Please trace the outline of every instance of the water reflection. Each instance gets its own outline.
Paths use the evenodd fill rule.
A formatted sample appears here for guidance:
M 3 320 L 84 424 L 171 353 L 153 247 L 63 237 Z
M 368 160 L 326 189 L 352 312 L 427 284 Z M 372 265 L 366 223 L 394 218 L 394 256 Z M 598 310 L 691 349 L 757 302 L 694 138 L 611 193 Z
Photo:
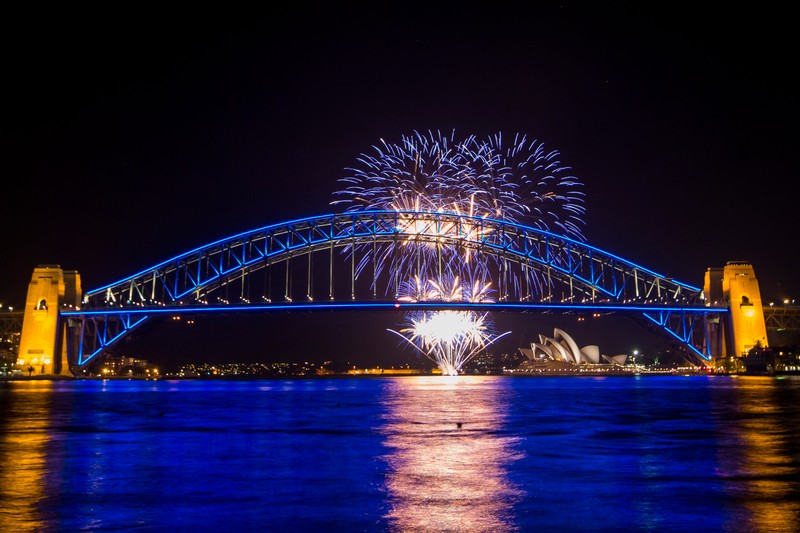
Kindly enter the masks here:
M 35 380 L 10 382 L 0 385 L 0 465 L 0 531 L 41 531 L 43 527 L 42 509 L 44 500 L 48 497 L 45 488 L 45 479 L 47 468 L 46 446 L 49 440 L 48 427 L 53 395 L 53 382 Z
M 515 449 L 518 438 L 510 436 L 505 427 L 511 392 L 507 381 L 493 377 L 435 377 L 398 378 L 387 383 L 382 405 L 385 409 L 384 422 L 380 429 L 391 452 L 384 458 L 388 464 L 386 486 L 389 508 L 386 518 L 393 529 L 404 531 L 508 531 L 516 529 L 512 509 L 522 495 L 521 490 L 509 481 L 507 470 L 519 456 Z
M 797 427 L 800 416 L 800 380 L 794 379 L 781 380 L 768 377 L 745 377 L 732 380 L 734 408 L 739 412 L 732 424 L 728 445 L 721 452 L 720 463 L 729 491 L 745 512 L 737 516 L 736 530 L 756 531 L 793 532 L 800 531 L 800 480 L 796 477 L 800 467 L 800 432 Z

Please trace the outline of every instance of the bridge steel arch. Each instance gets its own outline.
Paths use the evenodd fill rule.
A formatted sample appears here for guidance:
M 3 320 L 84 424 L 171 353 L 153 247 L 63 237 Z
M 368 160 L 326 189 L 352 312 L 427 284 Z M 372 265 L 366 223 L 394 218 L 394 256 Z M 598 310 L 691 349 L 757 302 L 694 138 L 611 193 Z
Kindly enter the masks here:
M 452 213 L 392 211 L 358 211 L 305 218 L 267 226 L 225 238 L 182 254 L 116 282 L 87 292 L 80 310 L 61 312 L 69 333 L 67 353 L 73 369 L 81 369 L 153 315 L 308 309 L 365 308 L 373 309 L 422 308 L 466 308 L 516 312 L 625 313 L 640 317 L 645 324 L 664 334 L 696 361 L 703 362 L 722 354 L 711 353 L 713 329 L 708 326 L 730 310 L 704 305 L 701 289 L 664 276 L 615 255 L 567 237 L 511 222 Z M 443 264 L 448 251 L 491 258 L 489 276 L 495 288 L 495 297 L 475 302 L 453 301 L 400 301 L 399 260 L 421 254 L 423 248 L 437 257 L 439 273 L 444 268 L 459 274 L 459 264 Z

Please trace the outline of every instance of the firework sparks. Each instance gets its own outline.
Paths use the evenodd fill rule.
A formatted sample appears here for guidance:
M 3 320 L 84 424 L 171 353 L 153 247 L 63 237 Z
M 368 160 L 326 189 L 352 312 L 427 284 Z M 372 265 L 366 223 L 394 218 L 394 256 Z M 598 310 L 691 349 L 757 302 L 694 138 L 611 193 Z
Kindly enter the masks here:
M 487 317 L 488 313 L 481 314 L 470 311 L 434 311 L 408 315 L 408 326 L 398 331 L 388 329 L 399 336 L 425 356 L 437 364 L 442 374 L 452 376 L 458 375 L 463 365 L 483 349 L 509 333 L 498 335 L 492 333 Z
M 400 288 L 401 294 L 398 299 L 405 302 L 421 302 L 428 301 L 490 303 L 494 301 L 491 296 L 493 291 L 490 281 L 476 280 L 470 285 L 463 285 L 458 277 L 451 278 L 447 277 L 439 280 L 435 279 L 423 279 L 417 275 L 413 281 L 403 283 Z
M 390 144 L 383 140 L 380 147 L 373 147 L 377 155 L 362 154 L 358 159 L 362 167 L 345 169 L 352 174 L 339 180 L 346 188 L 334 193 L 339 198 L 331 204 L 347 206 L 346 212 L 372 209 L 423 212 L 452 212 L 509 221 L 583 240 L 582 232 L 584 208 L 582 186 L 578 179 L 569 173 L 570 168 L 561 164 L 558 151 L 547 151 L 542 143 L 517 134 L 509 147 L 504 144 L 503 136 L 499 133 L 484 140 L 471 136 L 462 141 L 457 141 L 453 132 L 449 136 L 431 132 L 426 135 L 417 132 L 410 136 L 403 136 L 399 144 Z
M 445 136 L 439 132 L 417 133 L 403 137 L 397 145 L 381 140 L 381 145 L 373 147 L 376 155 L 364 154 L 358 157 L 359 166 L 346 169 L 351 175 L 338 180 L 346 186 L 333 194 L 338 198 L 331 204 L 345 206 L 346 212 L 376 209 L 397 211 L 400 215 L 397 229 L 401 234 L 425 238 L 408 238 L 396 243 L 386 243 L 374 249 L 362 247 L 357 273 L 373 262 L 383 267 L 394 256 L 393 269 L 399 270 L 403 280 L 442 266 L 456 273 L 468 262 L 473 269 L 485 269 L 488 263 L 499 261 L 491 254 L 472 259 L 476 252 L 469 247 L 443 246 L 445 240 L 468 241 L 480 236 L 483 229 L 479 219 L 489 218 L 517 223 L 583 240 L 582 230 L 584 210 L 582 184 L 569 173 L 570 168 L 561 164 L 558 151 L 545 149 L 544 144 L 519 133 L 508 146 L 499 132 L 483 141 L 474 136 L 458 141 L 453 133 Z M 414 215 L 421 212 L 466 215 L 474 218 L 438 227 L 428 219 Z M 535 270 L 528 269 L 529 285 L 536 287 L 542 286 Z M 514 280 L 514 286 L 521 287 L 520 280 Z M 346 253 L 357 253 L 348 247 Z
M 359 249 L 347 248 L 345 253 L 362 254 L 355 271 L 358 276 L 368 264 L 373 263 L 378 271 L 391 263 L 393 275 L 402 280 L 396 296 L 404 301 L 490 302 L 491 284 L 490 263 L 500 264 L 496 254 L 482 254 L 480 247 L 446 245 L 453 242 L 479 242 L 483 227 L 479 220 L 489 218 L 521 224 L 582 240 L 583 195 L 580 183 L 559 160 L 558 151 L 547 151 L 542 143 L 518 134 L 508 146 L 499 132 L 483 141 L 474 136 L 458 141 L 454 132 L 449 135 L 429 131 L 402 137 L 400 143 L 392 144 L 382 140 L 380 146 L 373 146 L 375 154 L 360 154 L 358 167 L 347 169 L 351 174 L 339 181 L 346 186 L 334 194 L 339 198 L 331 204 L 346 206 L 346 213 L 371 209 L 398 211 L 398 233 L 406 238 Z M 463 310 L 408 314 L 409 325 L 399 332 L 391 330 L 438 364 L 444 374 L 457 373 L 463 364 L 479 351 L 498 339 L 490 330 L 486 316 Z M 474 217 L 450 223 L 436 223 L 416 213 L 446 213 Z M 541 288 L 543 283 L 534 269 L 524 269 L 528 287 Z M 518 288 L 523 285 L 517 278 L 511 284 Z

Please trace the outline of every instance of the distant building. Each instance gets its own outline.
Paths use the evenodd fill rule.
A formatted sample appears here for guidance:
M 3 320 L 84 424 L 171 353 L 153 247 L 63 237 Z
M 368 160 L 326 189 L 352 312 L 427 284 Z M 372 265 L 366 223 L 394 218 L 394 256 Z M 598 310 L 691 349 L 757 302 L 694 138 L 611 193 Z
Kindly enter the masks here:
M 601 364 L 601 362 L 612 365 L 624 365 L 627 360 L 628 354 L 622 354 L 611 356 L 601 355 L 598 345 L 587 345 L 580 349 L 570 335 L 558 328 L 554 328 L 554 335 L 550 337 L 540 334 L 538 342 L 531 342 L 530 348 L 519 348 L 520 352 L 527 357 L 527 361 L 538 362 L 559 362 L 573 365 L 588 364 Z
M 155 378 L 161 377 L 159 367 L 145 360 L 136 358 L 129 356 L 121 356 L 107 355 L 97 371 L 101 377 L 113 377 L 117 376 L 122 377 Z
M 800 355 L 795 347 L 763 347 L 757 346 L 749 351 L 746 356 L 741 358 L 739 368 L 744 373 L 750 375 L 800 374 Z
M 502 374 L 504 370 L 517 367 L 528 358 L 520 353 L 507 353 L 495 354 L 488 352 L 476 355 L 461 367 L 464 374 Z

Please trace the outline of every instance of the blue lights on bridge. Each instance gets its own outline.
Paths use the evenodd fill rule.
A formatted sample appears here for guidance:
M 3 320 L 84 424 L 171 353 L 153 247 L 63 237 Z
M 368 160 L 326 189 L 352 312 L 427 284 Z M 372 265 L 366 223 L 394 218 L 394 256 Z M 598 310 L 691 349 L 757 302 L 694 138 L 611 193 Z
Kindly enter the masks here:
M 273 312 L 300 310 L 404 310 L 446 309 L 505 312 L 621 313 L 641 315 L 705 360 L 709 357 L 696 348 L 703 329 L 697 325 L 707 316 L 727 313 L 729 309 L 706 307 L 699 288 L 669 278 L 620 257 L 571 238 L 507 221 L 450 213 L 390 211 L 363 211 L 302 218 L 237 234 L 194 249 L 111 284 L 87 292 L 81 309 L 61 313 L 80 329 L 79 353 L 73 359 L 83 365 L 151 316 L 204 313 Z M 435 258 L 438 250 L 466 250 L 492 258 L 489 275 L 497 295 L 490 301 L 398 301 L 399 282 L 394 260 L 414 247 L 426 247 L 426 254 Z M 458 274 L 460 265 L 451 263 L 446 267 Z
M 67 317 L 74 317 L 116 315 L 158 315 L 163 314 L 176 315 L 202 313 L 232 313 L 262 311 L 287 311 L 365 310 L 464 310 L 510 312 L 541 311 L 590 313 L 594 312 L 607 313 L 650 313 L 659 312 L 670 313 L 697 312 L 697 308 L 677 306 L 563 304 L 527 303 L 484 303 L 450 302 L 309 302 L 303 303 L 268 304 L 264 305 L 182 306 L 144 308 L 114 308 L 91 310 L 63 311 L 61 315 Z M 707 313 L 727 313 L 729 309 L 720 307 L 704 307 Z

